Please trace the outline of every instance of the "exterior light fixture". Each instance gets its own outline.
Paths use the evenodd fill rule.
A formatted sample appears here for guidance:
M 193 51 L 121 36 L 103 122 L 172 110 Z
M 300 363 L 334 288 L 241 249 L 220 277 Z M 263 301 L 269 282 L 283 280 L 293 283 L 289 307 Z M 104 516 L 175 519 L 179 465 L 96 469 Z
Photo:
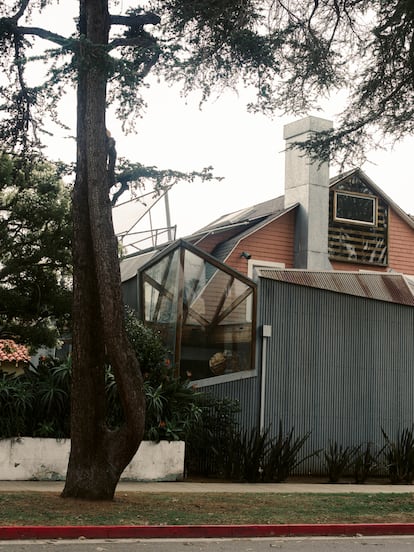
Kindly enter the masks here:
M 247 260 L 251 258 L 251 254 L 245 251 L 243 251 L 240 256 L 241 257 L 247 259 Z

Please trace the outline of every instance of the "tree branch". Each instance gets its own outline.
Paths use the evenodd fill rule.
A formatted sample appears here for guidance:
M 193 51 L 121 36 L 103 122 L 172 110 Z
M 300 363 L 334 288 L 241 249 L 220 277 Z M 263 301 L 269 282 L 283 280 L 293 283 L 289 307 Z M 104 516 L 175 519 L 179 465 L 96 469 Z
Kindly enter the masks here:
M 122 46 L 130 46 L 149 47 L 154 45 L 156 41 L 148 39 L 148 36 L 137 36 L 135 37 L 126 37 L 124 38 L 120 37 L 116 38 L 109 43 L 108 48 L 109 51 Z
M 18 26 L 20 27 L 16 27 L 16 31 L 23 35 L 30 35 L 37 36 L 46 40 L 48 40 L 62 46 L 68 43 L 68 39 L 62 36 L 42 28 L 34 27 L 22 27 Z
M 157 15 L 153 13 L 145 13 L 147 14 L 126 16 L 116 15 L 110 15 L 110 25 L 122 25 L 132 27 L 142 26 L 149 24 L 156 25 L 161 22 L 161 18 Z
M 15 15 L 10 18 L 14 23 L 18 23 L 17 22 L 23 15 L 27 8 L 30 1 L 31 0 L 23 0 L 21 5 L 20 8 Z

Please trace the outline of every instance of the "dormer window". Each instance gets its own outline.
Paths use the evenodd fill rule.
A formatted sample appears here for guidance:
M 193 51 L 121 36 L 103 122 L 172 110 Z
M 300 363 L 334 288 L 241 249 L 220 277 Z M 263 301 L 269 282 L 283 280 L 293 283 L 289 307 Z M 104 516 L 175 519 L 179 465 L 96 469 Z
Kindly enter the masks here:
M 377 226 L 377 197 L 363 194 L 335 191 L 334 196 L 334 209 L 333 213 L 335 221 L 361 225 L 373 226 Z
M 380 195 L 358 174 L 352 174 L 330 187 L 329 210 L 329 225 L 328 246 L 330 260 L 337 262 L 347 262 L 359 265 L 368 265 L 387 266 L 388 262 L 388 205 Z

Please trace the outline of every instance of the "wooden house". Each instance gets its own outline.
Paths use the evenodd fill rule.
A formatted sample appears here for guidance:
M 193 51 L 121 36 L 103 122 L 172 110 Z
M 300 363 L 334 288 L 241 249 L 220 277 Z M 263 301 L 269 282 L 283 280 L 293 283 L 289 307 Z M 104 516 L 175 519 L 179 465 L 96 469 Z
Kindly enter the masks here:
M 330 439 L 348 445 L 381 441 L 381 427 L 391 434 L 414 422 L 414 220 L 397 205 L 359 168 L 330 178 L 328 163 L 311 163 L 294 144 L 308 138 L 311 133 L 330 129 L 331 123 L 313 116 L 286 125 L 284 135 L 287 143 L 284 196 L 225 215 L 186 238 L 157 249 L 126 258 L 121 264 L 125 301 L 138 310 L 143 320 L 160 331 L 181 374 L 220 397 L 239 399 L 241 406 L 240 422 L 244 428 L 276 429 L 280 419 L 287 431 L 294 426 L 300 434 L 311 432 L 310 448 L 323 448 Z M 315 461 L 305 469 L 315 472 L 321 468 Z

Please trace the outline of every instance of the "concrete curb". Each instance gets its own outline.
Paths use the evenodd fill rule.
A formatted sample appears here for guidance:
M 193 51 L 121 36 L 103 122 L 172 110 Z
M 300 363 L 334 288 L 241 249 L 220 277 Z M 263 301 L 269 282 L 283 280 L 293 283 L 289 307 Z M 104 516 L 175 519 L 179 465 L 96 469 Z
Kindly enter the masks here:
M 27 539 L 104 539 L 133 538 L 137 539 L 162 538 L 239 538 L 272 537 L 321 536 L 369 536 L 392 535 L 414 535 L 414 523 L 358 523 L 354 524 L 293 524 L 271 525 L 188 525 L 166 526 L 6 526 L 0 527 L 0 540 Z

